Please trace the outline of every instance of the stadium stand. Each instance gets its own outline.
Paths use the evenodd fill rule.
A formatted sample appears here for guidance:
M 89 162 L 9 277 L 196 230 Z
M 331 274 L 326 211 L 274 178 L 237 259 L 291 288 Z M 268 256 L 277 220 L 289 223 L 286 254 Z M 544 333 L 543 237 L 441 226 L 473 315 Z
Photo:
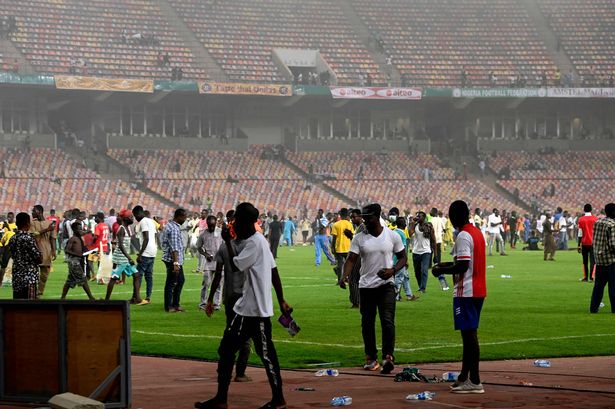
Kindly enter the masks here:
M 213 209 L 230 209 L 235 207 L 239 202 L 248 201 L 252 203 L 262 212 L 270 211 L 293 216 L 302 216 L 306 211 L 309 215 L 319 208 L 328 209 L 338 209 L 345 204 L 324 190 L 316 186 L 310 185 L 303 181 L 278 179 L 274 180 L 239 180 L 235 181 L 202 179 L 194 180 L 171 180 L 157 179 L 148 182 L 148 187 L 154 191 L 177 202 L 188 204 L 194 197 L 197 202 L 192 205 L 196 210 L 205 205 L 210 198 Z M 175 188 L 179 195 L 175 197 Z
M 44 148 L 34 148 L 23 150 L 0 147 L 0 157 L 2 161 L 0 172 L 0 209 L 12 209 L 18 203 L 21 210 L 29 211 L 33 205 L 41 203 L 50 208 L 54 207 L 60 211 L 76 207 L 90 211 L 107 210 L 112 207 L 119 208 L 130 204 L 143 203 L 156 214 L 168 214 L 170 210 L 166 205 L 138 189 L 128 182 L 119 180 L 101 179 L 99 175 L 71 159 L 63 151 Z
M 298 2 L 278 0 L 225 1 L 199 0 L 170 0 L 177 11 L 204 46 L 217 61 L 232 81 L 273 82 L 289 82 L 279 71 L 272 58 L 272 48 L 283 48 L 320 50 L 323 57 L 337 76 L 339 84 L 357 84 L 359 75 L 370 75 L 375 85 L 385 83 L 383 74 L 378 72 L 378 66 L 367 51 L 358 40 L 338 3 L 324 0 L 306 0 Z
M 501 153 L 495 158 L 489 158 L 489 165 L 496 174 L 508 173 L 507 167 L 510 168 L 510 176 L 504 175 L 507 179 L 517 180 L 532 179 L 559 180 L 564 179 L 592 179 L 615 178 L 615 152 L 591 151 L 575 152 L 571 151 L 563 153 L 537 153 L 519 152 Z
M 74 0 L 58 1 L 26 0 L 15 1 L 1 0 L 0 5 L 0 17 L 15 16 L 18 29 L 11 36 L 12 41 L 39 73 L 67 74 L 72 71 L 79 75 L 83 74 L 109 76 L 124 78 L 146 78 L 171 79 L 171 67 L 182 67 L 184 79 L 207 79 L 206 73 L 196 65 L 192 51 L 183 43 L 179 34 L 172 29 L 156 2 L 148 0 L 90 0 L 86 2 Z M 170 66 L 158 64 L 158 53 L 169 54 Z
M 312 169 L 315 175 L 330 177 L 340 180 L 371 179 L 396 179 L 423 180 L 427 169 L 429 173 L 429 180 L 454 180 L 454 171 L 441 165 L 435 155 L 421 155 L 411 158 L 406 154 L 401 152 L 390 152 L 385 155 L 363 152 L 300 152 L 294 153 L 286 153 L 286 158 L 307 173 Z
M 429 209 L 435 207 L 446 212 L 451 202 L 458 199 L 465 200 L 471 208 L 479 207 L 483 209 L 490 209 L 494 207 L 501 209 L 515 209 L 519 207 L 508 200 L 479 181 L 439 181 L 421 182 L 411 181 L 407 183 L 400 181 L 382 180 L 384 181 L 366 181 L 362 183 L 350 183 L 343 181 L 330 181 L 324 182 L 330 187 L 354 199 L 360 204 L 375 202 L 381 203 L 384 208 L 396 206 L 401 210 L 408 210 L 413 211 Z
M 135 175 L 143 175 L 149 179 L 197 179 L 201 178 L 216 179 L 238 178 L 240 174 L 242 179 L 301 179 L 300 175 L 287 167 L 282 162 L 275 160 L 265 160 L 261 158 L 264 147 L 253 147 L 247 152 L 189 151 L 172 150 L 138 151 L 115 149 L 109 151 L 110 156 L 128 166 Z
M 596 210 L 604 209 L 605 205 L 613 200 L 613 184 L 612 179 L 578 179 L 572 180 L 550 179 L 542 179 L 538 180 L 502 180 L 497 183 L 510 192 L 512 192 L 518 189 L 520 198 L 538 211 L 548 210 L 552 211 L 558 206 L 573 213 L 582 212 L 584 203 L 591 203 Z M 550 188 L 553 188 L 553 195 L 551 195 Z
M 385 49 L 392 57 L 392 62 L 406 79 L 407 85 L 422 86 L 461 86 L 461 72 L 464 68 L 468 75 L 468 84 L 477 87 L 490 86 L 489 73 L 493 72 L 497 79 L 495 85 L 501 86 L 510 83 L 510 76 L 527 76 L 527 84 L 537 85 L 537 80 L 545 71 L 550 79 L 556 68 L 545 47 L 539 38 L 525 8 L 520 4 L 506 0 L 435 1 L 429 0 L 384 0 L 379 2 L 376 8 L 371 0 L 352 0 L 354 7 L 374 36 L 383 40 Z
M 16 149 L 0 147 L 0 156 L 5 177 L 10 178 L 46 177 L 51 178 L 75 178 L 94 179 L 99 177 L 96 173 L 78 164 L 66 155 L 63 151 L 46 148 L 32 148 L 27 151 Z
M 613 77 L 615 73 L 615 63 L 612 57 L 615 53 L 615 33 L 613 29 L 613 22 L 615 18 L 615 6 L 612 0 L 539 0 L 538 3 L 551 28 L 557 34 L 559 43 L 571 60 L 582 79 L 580 82 L 589 85 L 613 86 Z
M 111 208 L 120 209 L 132 205 L 141 204 L 155 215 L 162 215 L 166 217 L 172 210 L 162 203 L 141 191 L 132 187 L 128 183 L 117 180 L 91 179 L 61 179 L 57 182 L 46 178 L 16 178 L 0 179 L 0 209 L 15 209 L 17 202 L 20 210 L 27 211 L 37 204 L 43 204 L 47 210 L 54 207 L 59 212 L 76 207 L 93 213 L 101 210 L 106 212 Z

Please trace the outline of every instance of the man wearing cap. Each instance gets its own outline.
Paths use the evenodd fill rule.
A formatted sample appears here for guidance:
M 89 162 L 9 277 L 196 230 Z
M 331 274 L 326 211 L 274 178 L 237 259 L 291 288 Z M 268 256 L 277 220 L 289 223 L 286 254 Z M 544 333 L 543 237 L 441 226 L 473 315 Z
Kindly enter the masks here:
M 352 271 L 355 264 L 360 258 L 361 264 L 359 284 L 362 333 L 366 357 L 365 370 L 375 371 L 380 368 L 376 344 L 375 323 L 376 313 L 379 312 L 382 331 L 382 374 L 389 374 L 394 368 L 395 321 L 396 295 L 394 281 L 394 273 L 407 264 L 407 256 L 400 236 L 395 232 L 380 223 L 381 206 L 377 204 L 371 204 L 364 207 L 361 214 L 364 221 L 365 231 L 356 234 L 351 243 L 348 258 L 343 268 L 343 274 L 339 282 L 340 287 L 345 289 L 345 283 Z M 393 255 L 397 256 L 397 262 L 393 266 Z
M 340 217 L 340 220 L 334 223 L 331 230 L 332 240 L 331 248 L 333 249 L 337 265 L 334 268 L 338 281 L 341 277 L 343 266 L 348 256 L 348 252 L 350 248 L 350 240 L 345 232 L 347 230 L 354 234 L 354 228 L 349 219 L 349 212 L 347 208 L 342 208 L 339 213 Z

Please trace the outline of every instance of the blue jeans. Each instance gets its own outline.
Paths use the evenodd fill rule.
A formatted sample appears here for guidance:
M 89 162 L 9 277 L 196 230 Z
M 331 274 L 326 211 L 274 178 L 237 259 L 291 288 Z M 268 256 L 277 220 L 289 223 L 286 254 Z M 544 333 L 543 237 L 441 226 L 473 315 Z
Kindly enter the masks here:
M 428 270 L 430 265 L 431 259 L 431 253 L 415 254 L 414 252 L 412 256 L 413 260 L 413 265 L 416 279 L 419 287 L 419 291 L 425 291 L 427 283 L 428 277 Z
M 179 273 L 174 273 L 173 268 L 174 267 L 172 262 L 164 261 L 167 274 L 164 291 L 164 309 L 167 311 L 172 308 L 176 308 L 180 307 L 180 299 L 181 293 L 185 280 L 183 270 L 183 266 L 179 266 Z
M 323 252 L 329 261 L 333 264 L 335 263 L 335 260 L 331 254 L 329 248 L 329 243 L 326 236 L 321 234 L 314 236 L 315 252 L 315 258 L 316 258 L 315 262 L 317 266 L 321 264 L 321 251 Z
M 401 268 L 403 269 L 398 270 L 395 274 L 395 286 L 397 294 L 397 300 L 401 299 L 401 288 L 402 286 L 407 297 L 412 297 L 413 295 L 412 291 L 409 284 L 409 275 L 406 267 Z
M 565 231 L 559 233 L 558 246 L 558 250 L 567 250 L 568 248 L 568 241 L 567 232 Z
M 137 264 L 137 268 L 139 275 L 139 286 L 144 276 L 146 285 L 146 299 L 150 301 L 153 288 L 153 270 L 154 262 L 155 258 L 151 257 L 147 257 L 141 256 L 141 262 Z

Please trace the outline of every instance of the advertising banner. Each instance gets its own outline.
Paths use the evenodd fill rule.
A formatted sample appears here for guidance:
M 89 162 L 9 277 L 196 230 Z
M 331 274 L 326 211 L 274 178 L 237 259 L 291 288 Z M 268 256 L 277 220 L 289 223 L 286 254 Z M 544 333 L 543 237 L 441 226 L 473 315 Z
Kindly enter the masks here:
M 547 96 L 555 98 L 615 98 L 615 88 L 547 88 Z
M 120 92 L 129 92 L 154 93 L 154 84 L 153 80 L 137 79 L 123 79 L 77 76 L 73 76 L 55 75 L 55 82 L 56 88 L 61 89 L 90 90 Z
M 292 96 L 292 86 L 285 84 L 260 84 L 238 83 L 199 82 L 199 93 L 204 94 L 215 94 L 238 95 L 273 96 Z
M 535 97 L 543 97 L 547 96 L 547 90 L 544 88 L 496 88 L 480 89 L 456 88 L 453 91 L 453 98 L 504 98 Z
M 343 87 L 331 86 L 331 94 L 334 99 L 373 99 L 396 100 L 420 100 L 422 97 L 422 90 L 418 88 L 397 88 L 375 87 Z

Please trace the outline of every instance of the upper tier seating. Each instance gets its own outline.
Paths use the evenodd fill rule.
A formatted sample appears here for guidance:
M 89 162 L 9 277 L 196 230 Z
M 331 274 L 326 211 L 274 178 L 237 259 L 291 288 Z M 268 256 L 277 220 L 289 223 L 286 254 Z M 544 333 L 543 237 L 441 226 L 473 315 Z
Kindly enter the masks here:
M 508 84 L 512 75 L 527 76 L 527 84 L 537 84 L 536 78 L 546 72 L 551 78 L 556 68 L 539 37 L 523 4 L 506 0 L 474 0 L 452 1 L 416 0 L 381 0 L 376 4 L 370 0 L 352 0 L 355 9 L 370 29 L 373 35 L 382 39 L 386 50 L 391 54 L 393 62 L 402 75 L 406 76 L 408 85 L 423 86 L 460 86 L 462 68 L 467 71 L 470 85 L 477 87 L 490 86 L 489 74 L 492 70 L 497 78 L 496 85 L 500 86 Z
M 171 66 L 181 66 L 185 79 L 207 79 L 205 72 L 195 64 L 195 58 L 190 49 L 183 42 L 180 35 L 173 29 L 155 1 L 149 0 L 68 0 L 56 1 L 34 0 L 0 0 L 0 16 L 16 16 L 18 31 L 12 34 L 11 39 L 39 73 L 68 74 L 71 67 L 71 60 L 83 59 L 87 66 L 85 71 L 80 67 L 76 67 L 76 73 L 102 76 L 171 79 L 171 67 L 167 66 L 159 67 L 157 63 L 158 52 L 169 53 Z M 154 37 L 156 43 L 151 45 L 138 44 L 140 41 L 133 36 Z M 123 37 L 129 38 L 124 42 Z
M 232 81 L 289 83 L 289 79 L 283 76 L 272 59 L 272 48 L 308 49 L 319 50 L 337 76 L 339 84 L 358 84 L 359 75 L 371 75 L 375 84 L 384 84 L 385 78 L 378 70 L 378 66 L 357 38 L 338 1 L 318 0 L 289 1 L 285 0 L 250 0 L 228 1 L 206 0 L 169 0 L 177 11 L 204 46 L 216 60 Z
M 615 2 L 611 0 L 538 0 L 538 4 L 550 25 L 558 37 L 561 45 L 571 60 L 579 74 L 585 79 L 586 85 L 597 86 L 610 84 L 615 73 L 615 31 L 612 26 L 615 19 Z

